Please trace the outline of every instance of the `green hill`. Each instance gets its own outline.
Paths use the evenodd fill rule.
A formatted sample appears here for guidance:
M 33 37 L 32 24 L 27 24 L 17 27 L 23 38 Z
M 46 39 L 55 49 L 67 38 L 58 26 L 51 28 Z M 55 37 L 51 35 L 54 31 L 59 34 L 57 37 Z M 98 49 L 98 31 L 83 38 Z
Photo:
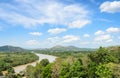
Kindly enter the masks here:
M 0 52 L 20 52 L 25 51 L 25 49 L 18 47 L 16 47 L 7 45 L 5 46 L 1 46 L 0 48 Z
M 47 50 L 54 51 L 95 51 L 97 49 L 85 48 L 81 48 L 73 46 L 62 46 L 59 45 L 55 46 L 51 48 L 50 48 Z

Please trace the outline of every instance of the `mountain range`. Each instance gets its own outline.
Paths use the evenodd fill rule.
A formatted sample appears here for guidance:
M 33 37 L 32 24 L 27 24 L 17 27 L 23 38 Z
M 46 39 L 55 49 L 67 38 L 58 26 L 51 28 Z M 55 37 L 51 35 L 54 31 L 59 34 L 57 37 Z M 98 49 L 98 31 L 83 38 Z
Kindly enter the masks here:
M 40 49 L 34 49 L 31 51 L 37 50 L 51 51 L 49 52 L 53 51 L 95 51 L 97 49 L 85 48 L 80 48 L 73 46 L 62 46 L 58 45 L 50 48 Z M 1 46 L 0 48 L 0 52 L 21 52 L 26 51 L 30 51 L 32 50 L 26 49 L 24 49 L 20 47 L 12 46 L 8 45 L 4 45 L 6 46 Z
M 36 49 L 28 50 L 30 49 L 24 49 L 20 47 L 13 46 L 7 45 L 3 46 L 0 47 L 0 52 L 27 52 L 36 50 L 40 51 L 39 50 L 45 51 L 52 52 L 62 51 L 60 52 L 67 51 L 95 51 L 98 49 L 88 48 L 81 48 L 73 46 L 65 46 L 57 45 L 50 48 Z M 119 49 L 120 49 L 120 46 L 111 46 L 109 47 L 105 47 L 110 51 L 115 51 Z

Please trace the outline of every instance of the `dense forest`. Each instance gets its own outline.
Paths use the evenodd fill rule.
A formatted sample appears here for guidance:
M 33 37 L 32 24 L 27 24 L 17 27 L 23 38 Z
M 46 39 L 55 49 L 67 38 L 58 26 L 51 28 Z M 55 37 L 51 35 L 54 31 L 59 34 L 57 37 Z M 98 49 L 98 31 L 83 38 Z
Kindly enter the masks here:
M 27 78 L 120 78 L 120 47 L 114 48 L 106 48 L 100 47 L 97 51 L 93 52 L 83 52 L 79 51 L 75 52 L 44 52 L 44 54 L 49 54 L 58 56 L 58 57 L 55 62 L 51 63 L 46 59 L 41 60 L 39 63 L 37 63 L 35 67 L 30 65 L 28 67 L 27 65 L 26 71 L 25 71 L 21 74 L 19 74 L 15 75 L 14 73 L 7 75 L 6 78 L 22 78 L 23 76 Z
M 42 60 L 41 62 L 36 65 L 36 67 L 30 66 L 29 65 L 26 69 L 26 74 L 27 78 L 120 78 L 120 47 L 116 48 L 118 49 L 106 48 L 100 47 L 97 51 L 89 53 L 87 52 L 85 52 L 85 54 L 82 52 L 72 52 L 72 53 L 67 52 L 61 53 L 63 52 L 49 53 L 46 54 L 50 54 L 59 56 L 64 57 L 66 58 L 59 58 L 53 63 L 48 63 L 50 62 L 46 59 Z M 82 57 L 81 55 L 82 53 Z

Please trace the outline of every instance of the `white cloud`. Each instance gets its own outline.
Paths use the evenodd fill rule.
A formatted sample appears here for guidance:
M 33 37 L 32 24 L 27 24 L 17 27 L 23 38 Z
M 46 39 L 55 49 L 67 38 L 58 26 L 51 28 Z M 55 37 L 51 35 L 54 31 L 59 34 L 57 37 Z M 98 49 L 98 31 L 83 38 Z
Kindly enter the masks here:
M 31 32 L 28 34 L 35 36 L 41 36 L 43 34 L 40 32 Z
M 106 41 L 107 43 L 114 42 L 112 41 L 114 40 L 110 39 Z
M 68 24 L 68 27 L 71 28 L 81 28 L 85 26 L 86 26 L 86 25 L 91 23 L 91 21 L 87 20 L 76 20 L 78 21 L 74 21 Z
M 107 34 L 106 35 L 102 35 L 95 37 L 95 39 L 93 40 L 98 41 L 103 41 L 110 40 L 111 39 L 111 35 Z
M 72 35 L 65 35 L 67 36 L 63 36 L 63 43 L 68 43 L 72 42 L 77 41 L 81 38 L 80 37 Z
M 101 12 L 106 12 L 111 13 L 120 12 L 120 1 L 116 1 L 110 2 L 111 1 L 107 1 L 103 3 L 100 5 L 100 8 Z
M 57 34 L 67 31 L 65 28 L 53 28 L 55 29 L 50 29 L 47 31 L 51 34 Z
M 99 31 L 95 32 L 95 35 L 101 35 L 105 33 L 106 32 L 101 31 L 103 30 L 97 30 Z
M 88 34 L 84 34 L 84 37 L 88 37 L 87 38 L 91 36 Z
M 61 41 L 61 38 L 56 36 L 57 37 L 52 37 L 47 39 L 47 41 L 49 41 L 51 43 L 57 43 Z
M 118 38 L 120 41 L 120 36 Z
M 79 36 L 71 35 L 64 35 L 66 36 L 59 37 L 55 36 L 57 37 L 52 37 L 47 39 L 50 43 L 59 44 L 65 44 L 74 42 L 80 40 L 80 37 Z
M 86 45 L 91 43 L 87 41 L 86 42 L 82 42 L 79 44 Z
M 116 33 L 120 32 L 120 28 L 111 27 L 106 30 L 108 33 Z
M 28 40 L 27 42 L 26 40 L 26 44 L 31 46 L 36 45 L 38 45 L 40 43 L 36 40 Z
M 23 26 L 27 28 L 32 28 L 46 24 L 61 25 L 68 26 L 69 24 L 71 28 L 80 28 L 88 24 L 89 24 L 90 20 L 88 20 L 89 15 L 89 11 L 82 5 L 78 4 L 66 4 L 56 0 L 50 0 L 52 1 L 46 0 L 19 0 L 15 0 L 15 3 L 19 5 L 15 5 L 8 3 L 4 3 L 0 5 L 0 19 L 1 19 L 13 25 L 19 25 Z M 74 22 L 77 20 L 83 20 L 84 18 L 84 21 L 80 21 Z

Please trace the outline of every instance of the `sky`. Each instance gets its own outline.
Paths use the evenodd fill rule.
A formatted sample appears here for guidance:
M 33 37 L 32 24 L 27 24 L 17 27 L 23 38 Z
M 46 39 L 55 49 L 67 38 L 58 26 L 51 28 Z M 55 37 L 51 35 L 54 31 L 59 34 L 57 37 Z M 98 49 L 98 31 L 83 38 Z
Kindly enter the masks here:
M 76 46 L 82 48 L 97 48 L 100 46 L 105 46 L 103 47 L 120 45 L 120 0 L 0 0 L 0 46 L 9 45 L 22 47 L 27 48 L 47 48 L 52 47 L 56 45 L 69 46 Z

